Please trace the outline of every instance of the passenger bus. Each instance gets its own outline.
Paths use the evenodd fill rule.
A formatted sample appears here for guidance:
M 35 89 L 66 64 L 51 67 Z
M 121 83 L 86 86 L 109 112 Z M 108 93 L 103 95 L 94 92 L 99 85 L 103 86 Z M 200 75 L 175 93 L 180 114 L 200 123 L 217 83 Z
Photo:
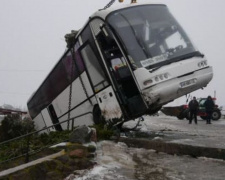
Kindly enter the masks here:
M 140 117 L 145 114 L 154 114 L 164 105 L 182 96 L 204 87 L 210 82 L 213 76 L 213 70 L 202 53 L 197 50 L 183 29 L 164 4 L 138 3 L 133 3 L 129 4 L 123 4 L 118 7 L 114 6 L 97 11 L 90 17 L 84 27 L 78 31 L 73 39 L 72 43 L 66 50 L 55 66 L 37 90 L 30 98 L 27 103 L 29 112 L 38 129 L 58 123 L 66 120 L 70 117 L 76 117 L 74 126 L 113 122 L 123 122 Z M 54 126 L 56 130 L 62 130 L 71 128 L 72 124 L 64 124 Z

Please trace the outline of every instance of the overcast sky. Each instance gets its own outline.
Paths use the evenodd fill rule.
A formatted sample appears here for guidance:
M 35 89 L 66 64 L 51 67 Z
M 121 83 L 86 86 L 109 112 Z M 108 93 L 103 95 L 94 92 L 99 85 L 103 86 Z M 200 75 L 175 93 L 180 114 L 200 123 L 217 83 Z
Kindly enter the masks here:
M 68 33 L 73 29 L 77 30 L 81 28 L 87 20 L 89 16 L 99 9 L 103 8 L 109 1 L 107 0 L 10 0 L 0 0 L 0 106 L 4 104 L 10 104 L 17 107 L 25 108 L 27 101 L 31 95 L 39 86 L 58 60 L 65 50 L 66 44 L 64 40 L 64 35 Z M 171 12 L 183 27 L 199 50 L 207 57 L 209 64 L 213 66 L 214 74 L 213 80 L 210 83 L 204 90 L 199 90 L 191 94 L 192 96 L 203 97 L 210 95 L 214 96 L 215 91 L 218 105 L 225 105 L 225 12 L 225 0 L 155 0 L 155 2 L 162 2 L 168 5 Z M 172 103 L 177 105 L 185 103 L 185 98 L 181 98 Z M 139 2 L 152 2 L 149 0 L 139 0 Z M 124 0 L 124 3 L 129 3 L 131 0 Z M 120 5 L 117 1 L 114 6 Z

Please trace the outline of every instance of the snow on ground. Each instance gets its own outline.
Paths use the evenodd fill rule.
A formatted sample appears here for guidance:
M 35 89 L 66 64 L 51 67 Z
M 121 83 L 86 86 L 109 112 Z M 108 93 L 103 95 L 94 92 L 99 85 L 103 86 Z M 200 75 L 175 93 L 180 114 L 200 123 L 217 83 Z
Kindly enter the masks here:
M 156 132 L 161 135 L 162 135 L 164 140 L 176 143 L 180 143 L 185 144 L 201 146 L 206 147 L 214 147 L 221 148 L 225 149 L 225 138 L 224 134 L 225 124 L 225 120 L 221 118 L 220 120 L 216 121 L 212 121 L 212 124 L 206 124 L 206 121 L 201 119 L 202 118 L 198 117 L 198 123 L 197 125 L 193 123 L 189 125 L 187 120 L 179 120 L 175 117 L 167 116 L 160 116 L 156 117 L 148 116 L 144 116 L 145 119 L 143 123 L 147 128 L 149 132 Z
M 91 170 L 77 171 L 72 175 L 68 176 L 65 180 L 143 180 L 218 180 L 224 180 L 225 174 L 225 162 L 222 160 L 213 159 L 204 157 L 194 158 L 187 156 L 176 156 L 163 153 L 158 153 L 153 150 L 149 150 L 138 148 L 129 148 L 123 143 L 118 143 L 110 141 L 102 141 L 97 144 L 96 166 Z M 198 125 L 193 124 L 189 125 L 187 120 L 180 121 L 173 117 L 163 116 L 158 117 L 144 116 L 145 120 L 141 122 L 141 126 L 138 126 L 140 131 L 151 132 L 159 132 L 170 134 L 171 142 L 207 146 L 211 146 L 225 148 L 225 140 L 224 136 L 225 120 L 214 121 L 212 125 L 206 125 L 204 120 L 199 120 Z M 126 128 L 131 128 L 135 126 L 138 120 L 125 123 Z M 154 138 L 157 140 L 158 137 Z M 166 138 L 162 136 L 161 138 Z
M 79 175 L 75 176 L 70 176 L 66 179 L 70 179 L 73 178 L 77 180 L 103 180 L 107 179 L 118 180 L 123 180 L 128 179 L 133 180 L 132 176 L 133 176 L 136 163 L 132 160 L 132 156 L 128 153 L 128 147 L 123 143 L 116 143 L 109 141 L 103 141 L 99 143 L 98 142 L 96 160 L 97 164 L 92 170 L 88 171 L 79 171 L 75 173 L 80 173 Z
M 98 144 L 98 148 L 96 160 L 97 164 L 93 169 L 89 170 L 79 171 L 74 172 L 80 175 L 72 175 L 68 176 L 65 180 L 213 180 L 224 180 L 225 174 L 224 167 L 225 169 L 225 163 L 223 160 L 219 160 L 202 157 L 197 159 L 186 156 L 176 156 L 170 155 L 163 153 L 158 153 L 153 150 L 140 149 L 136 148 L 128 148 L 125 144 L 121 143 L 117 143 L 109 141 L 103 141 Z

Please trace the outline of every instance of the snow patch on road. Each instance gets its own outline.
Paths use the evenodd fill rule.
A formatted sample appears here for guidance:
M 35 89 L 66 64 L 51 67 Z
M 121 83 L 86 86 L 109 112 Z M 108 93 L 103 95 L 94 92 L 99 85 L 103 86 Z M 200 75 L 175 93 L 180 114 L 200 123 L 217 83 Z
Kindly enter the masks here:
M 96 162 L 97 164 L 92 170 L 88 171 L 75 171 L 75 174 L 79 174 L 77 175 L 72 175 L 66 178 L 66 180 L 70 180 L 74 179 L 79 180 L 104 180 L 106 179 L 111 180 L 115 180 L 115 179 L 119 180 L 132 179 L 132 175 L 134 174 L 134 171 L 136 163 L 132 160 L 132 156 L 128 153 L 128 148 L 126 144 L 119 142 L 120 143 L 116 143 L 109 141 L 103 141 L 98 143 L 97 148 L 97 155 Z

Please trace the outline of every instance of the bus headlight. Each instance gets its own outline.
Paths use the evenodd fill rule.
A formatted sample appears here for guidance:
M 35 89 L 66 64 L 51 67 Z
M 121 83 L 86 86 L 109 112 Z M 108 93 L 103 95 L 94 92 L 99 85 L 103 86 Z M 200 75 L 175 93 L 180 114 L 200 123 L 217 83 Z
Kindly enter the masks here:
M 167 73 L 163 73 L 165 74 L 161 74 L 156 76 L 151 79 L 146 80 L 143 82 L 144 86 L 150 85 L 151 84 L 160 82 L 165 80 L 169 78 L 169 74 Z
M 168 79 L 168 73 L 165 73 L 164 76 L 165 79 Z
M 157 75 L 155 78 L 156 83 L 157 82 L 159 81 L 159 77 Z
M 162 80 L 163 80 L 163 75 L 159 75 L 159 79 Z
M 199 61 L 198 66 L 200 68 L 202 68 L 207 66 L 207 61 L 205 60 L 200 62 Z
M 149 85 L 153 83 L 153 80 L 151 79 L 144 81 L 144 83 L 143 83 L 145 86 Z
M 157 75 L 155 78 L 155 82 L 156 80 L 157 82 L 160 81 L 167 79 L 168 79 L 169 75 L 168 73 L 164 73 L 164 74 Z

